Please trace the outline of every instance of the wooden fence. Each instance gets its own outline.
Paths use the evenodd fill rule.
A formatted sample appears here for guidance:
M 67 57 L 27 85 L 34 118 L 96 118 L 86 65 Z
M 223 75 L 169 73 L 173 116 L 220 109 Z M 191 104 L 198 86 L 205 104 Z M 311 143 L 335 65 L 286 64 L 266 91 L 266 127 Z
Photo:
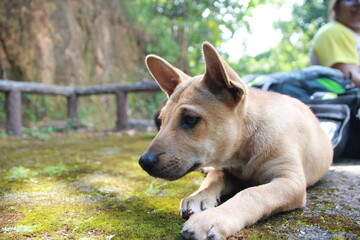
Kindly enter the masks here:
M 7 80 L 0 80 L 0 91 L 5 93 L 6 130 L 7 134 L 17 136 L 22 134 L 22 106 L 21 97 L 22 93 L 44 94 L 51 95 L 61 95 L 67 98 L 67 121 L 73 128 L 77 128 L 80 124 L 78 112 L 78 97 L 83 96 L 102 94 L 115 94 L 116 98 L 116 129 L 119 130 L 125 129 L 128 125 L 128 117 L 127 113 L 128 107 L 127 93 L 134 92 L 155 92 L 161 90 L 154 81 L 146 81 L 134 83 L 111 84 L 107 85 L 98 85 L 86 87 L 78 87 L 62 86 L 31 82 L 22 82 Z

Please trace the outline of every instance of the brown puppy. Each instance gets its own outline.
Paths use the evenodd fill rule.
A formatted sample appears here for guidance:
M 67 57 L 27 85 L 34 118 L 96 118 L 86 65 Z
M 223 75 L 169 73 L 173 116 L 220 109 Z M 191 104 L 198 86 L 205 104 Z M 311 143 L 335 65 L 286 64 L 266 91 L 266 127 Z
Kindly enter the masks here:
M 275 213 L 303 207 L 306 201 L 306 187 L 314 184 L 326 173 L 332 161 L 333 151 L 330 141 L 319 125 L 318 121 L 306 105 L 297 100 L 284 95 L 248 88 L 240 78 L 224 61 L 209 43 L 203 43 L 203 50 L 206 66 L 205 75 L 190 77 L 161 58 L 153 55 L 146 57 L 147 67 L 160 86 L 169 96 L 168 101 L 161 113 L 162 126 L 159 132 L 138 162 L 150 175 L 170 180 L 175 180 L 200 167 L 213 167 L 197 191 L 181 201 L 180 212 L 184 218 L 190 217 L 182 229 L 182 236 L 187 239 L 219 239 L 231 235 L 263 218 Z M 232 198 L 219 205 L 220 197 L 230 193 L 236 193 Z

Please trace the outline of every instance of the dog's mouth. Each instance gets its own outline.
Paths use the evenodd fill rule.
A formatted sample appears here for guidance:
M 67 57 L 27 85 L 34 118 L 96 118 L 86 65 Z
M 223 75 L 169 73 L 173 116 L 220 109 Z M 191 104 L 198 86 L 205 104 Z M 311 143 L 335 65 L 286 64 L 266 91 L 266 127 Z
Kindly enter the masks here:
M 198 169 L 202 166 L 201 165 L 200 163 L 196 163 L 184 173 L 177 175 L 169 175 L 163 176 L 165 175 L 159 176 L 158 177 L 171 181 L 173 181 L 181 178 L 189 173 Z
M 201 164 L 200 163 L 196 163 L 183 175 L 185 175 L 200 168 L 201 166 Z
M 183 174 L 173 179 L 170 180 L 176 180 L 188 174 L 189 173 L 194 171 L 200 168 L 201 166 L 201 164 L 199 163 L 195 163 L 194 165 Z

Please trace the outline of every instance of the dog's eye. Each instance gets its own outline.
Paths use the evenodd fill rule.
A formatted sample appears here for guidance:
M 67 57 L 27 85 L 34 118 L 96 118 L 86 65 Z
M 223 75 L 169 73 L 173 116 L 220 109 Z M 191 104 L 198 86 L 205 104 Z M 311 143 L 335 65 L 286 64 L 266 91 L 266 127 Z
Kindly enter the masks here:
M 201 119 L 202 118 L 191 115 L 184 115 L 181 121 L 181 124 L 182 128 L 187 129 L 193 128 Z

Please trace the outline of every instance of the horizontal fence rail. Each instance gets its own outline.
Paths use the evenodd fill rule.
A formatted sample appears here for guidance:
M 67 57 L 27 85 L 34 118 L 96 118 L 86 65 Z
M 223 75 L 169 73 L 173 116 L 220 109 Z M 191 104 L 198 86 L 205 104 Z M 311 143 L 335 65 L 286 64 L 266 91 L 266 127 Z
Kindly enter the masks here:
M 116 98 L 116 130 L 124 130 L 128 125 L 128 106 L 127 93 L 140 92 L 155 92 L 160 91 L 159 86 L 153 81 L 145 80 L 141 82 L 100 85 L 81 87 L 77 87 L 63 86 L 32 82 L 23 82 L 8 80 L 0 80 L 0 92 L 5 92 L 6 134 L 17 136 L 22 134 L 22 106 L 21 97 L 22 93 L 44 94 L 51 95 L 61 95 L 67 98 L 67 122 L 74 128 L 78 128 L 80 124 L 78 113 L 78 98 L 81 96 L 85 96 L 101 94 L 114 94 Z
M 32 82 L 22 82 L 7 80 L 0 80 L 0 91 L 5 92 L 18 91 L 24 93 L 46 94 L 56 95 L 60 95 L 69 96 L 74 93 L 74 87 L 60 86 L 55 85 L 47 84 Z

